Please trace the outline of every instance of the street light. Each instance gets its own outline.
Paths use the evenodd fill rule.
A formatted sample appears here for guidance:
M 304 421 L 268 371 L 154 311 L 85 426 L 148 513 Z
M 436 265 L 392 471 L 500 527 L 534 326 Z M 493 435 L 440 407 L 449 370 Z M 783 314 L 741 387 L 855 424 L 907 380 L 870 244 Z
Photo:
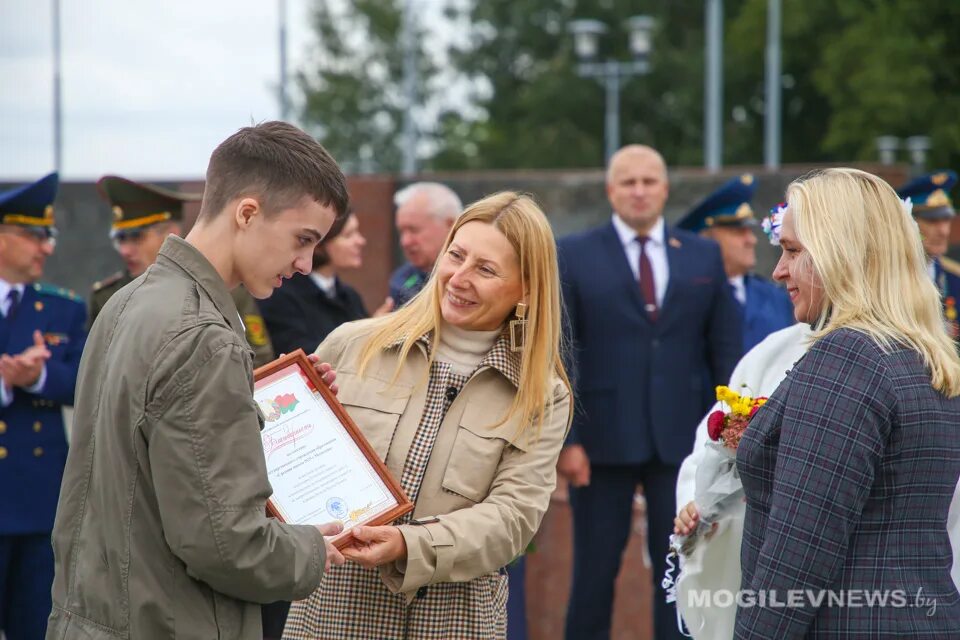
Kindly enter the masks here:
M 920 135 L 908 137 L 905 142 L 911 159 L 912 167 L 914 173 L 919 174 L 923 172 L 925 168 L 927 154 L 932 147 L 930 137 Z
M 597 61 L 599 49 L 599 38 L 608 31 L 607 25 L 599 21 L 590 19 L 573 20 L 568 24 L 568 31 L 573 35 L 575 52 L 580 62 L 577 67 L 578 76 L 596 79 L 605 87 L 605 160 L 609 160 L 619 147 L 619 107 L 621 86 L 632 76 L 647 74 L 650 69 L 648 59 L 652 50 L 652 32 L 656 22 L 650 16 L 633 16 L 626 21 L 626 27 L 629 33 L 629 49 L 634 59 L 627 61 L 608 59 L 602 62 Z
M 927 154 L 932 148 L 931 141 L 928 136 L 919 135 L 908 137 L 904 140 L 892 135 L 884 135 L 876 138 L 875 143 L 880 156 L 880 162 L 884 165 L 893 165 L 896 159 L 896 153 L 903 145 L 910 157 L 912 174 L 919 174 L 923 172 L 925 167 Z
M 880 162 L 884 165 L 893 165 L 896 160 L 896 153 L 900 146 L 900 138 L 889 135 L 879 136 L 875 139 L 875 143 L 880 156 Z

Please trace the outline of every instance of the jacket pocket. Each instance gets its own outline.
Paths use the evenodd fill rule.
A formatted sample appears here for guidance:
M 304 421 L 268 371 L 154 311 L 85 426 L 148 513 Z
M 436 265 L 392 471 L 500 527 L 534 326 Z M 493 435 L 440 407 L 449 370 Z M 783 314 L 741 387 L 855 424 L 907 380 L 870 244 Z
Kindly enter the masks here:
M 504 437 L 512 425 L 503 425 L 496 429 L 491 429 L 489 413 L 483 410 L 482 406 L 476 403 L 471 403 L 466 408 L 461 419 L 442 482 L 443 489 L 466 498 L 475 503 L 483 501 L 488 495 L 502 457 L 505 447 L 511 446 Z
M 397 389 L 388 389 L 381 393 L 356 379 L 349 379 L 341 386 L 338 396 L 339 400 L 377 454 L 381 461 L 385 461 L 397 426 L 409 400 L 409 388 L 401 391 L 406 394 L 398 396 Z

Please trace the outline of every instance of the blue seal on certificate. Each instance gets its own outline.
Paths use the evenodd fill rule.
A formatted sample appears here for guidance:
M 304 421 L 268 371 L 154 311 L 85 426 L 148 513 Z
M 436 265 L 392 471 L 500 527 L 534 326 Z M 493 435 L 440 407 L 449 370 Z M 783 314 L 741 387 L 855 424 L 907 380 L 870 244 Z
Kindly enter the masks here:
M 344 520 L 348 514 L 347 505 L 343 499 L 336 497 L 332 497 L 326 501 L 326 511 L 334 518 L 340 520 Z

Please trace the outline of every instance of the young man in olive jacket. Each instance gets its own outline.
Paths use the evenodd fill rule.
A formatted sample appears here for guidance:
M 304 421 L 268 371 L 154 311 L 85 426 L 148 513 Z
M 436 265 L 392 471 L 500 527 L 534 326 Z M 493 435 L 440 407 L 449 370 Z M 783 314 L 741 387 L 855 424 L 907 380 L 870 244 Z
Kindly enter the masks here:
M 336 532 L 337 526 L 288 525 L 264 516 L 265 503 L 272 491 L 266 475 L 258 414 L 252 395 L 252 356 L 230 289 L 242 283 L 253 296 L 264 298 L 295 272 L 309 273 L 313 248 L 347 206 L 345 179 L 334 161 L 316 141 L 292 125 L 270 122 L 238 131 L 218 147 L 211 156 L 200 216 L 187 238 L 167 237 L 155 265 L 108 301 L 91 333 L 80 367 L 73 432 L 53 534 L 56 572 L 47 638 L 231 638 L 260 640 L 260 603 L 304 598 L 318 586 L 326 563 L 344 561 L 322 535 Z

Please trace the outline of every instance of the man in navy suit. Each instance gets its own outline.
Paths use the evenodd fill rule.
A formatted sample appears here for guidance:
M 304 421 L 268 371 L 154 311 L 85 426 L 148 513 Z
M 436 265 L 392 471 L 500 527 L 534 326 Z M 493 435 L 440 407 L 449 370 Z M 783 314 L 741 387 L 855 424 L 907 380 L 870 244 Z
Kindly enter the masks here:
M 630 530 L 635 486 L 643 483 L 649 521 L 648 546 L 653 563 L 655 636 L 659 639 L 679 637 L 674 610 L 660 587 L 675 510 L 674 490 L 680 463 L 692 447 L 697 424 L 707 408 L 707 385 L 725 384 L 742 352 L 742 321 L 725 275 L 717 243 L 685 231 L 666 228 L 662 215 L 669 191 L 666 167 L 661 155 L 650 147 L 631 145 L 619 150 L 609 161 L 606 189 L 614 214 L 609 224 L 560 240 L 559 251 L 562 283 L 573 350 L 571 369 L 580 406 L 558 464 L 558 471 L 569 480 L 574 523 L 574 569 L 566 627 L 567 640 L 610 638 L 614 583 Z
M 51 535 L 67 450 L 61 406 L 72 405 L 79 362 L 85 339 L 86 310 L 82 300 L 69 292 L 37 283 L 47 258 L 52 254 L 56 236 L 52 207 L 59 180 L 55 172 L 35 183 L 0 194 L 0 390 L 0 514 L 0 628 L 9 640 L 44 638 L 47 618 L 51 609 L 51 587 L 54 573 Z
M 757 239 L 754 229 L 758 226 L 750 203 L 756 189 L 756 183 L 752 174 L 744 174 L 727 182 L 695 206 L 676 224 L 677 228 L 700 234 L 714 240 L 719 244 L 727 277 L 743 315 L 743 350 L 748 351 L 770 334 L 795 323 L 792 304 L 785 290 L 769 280 L 751 272 L 756 265 L 756 249 Z

